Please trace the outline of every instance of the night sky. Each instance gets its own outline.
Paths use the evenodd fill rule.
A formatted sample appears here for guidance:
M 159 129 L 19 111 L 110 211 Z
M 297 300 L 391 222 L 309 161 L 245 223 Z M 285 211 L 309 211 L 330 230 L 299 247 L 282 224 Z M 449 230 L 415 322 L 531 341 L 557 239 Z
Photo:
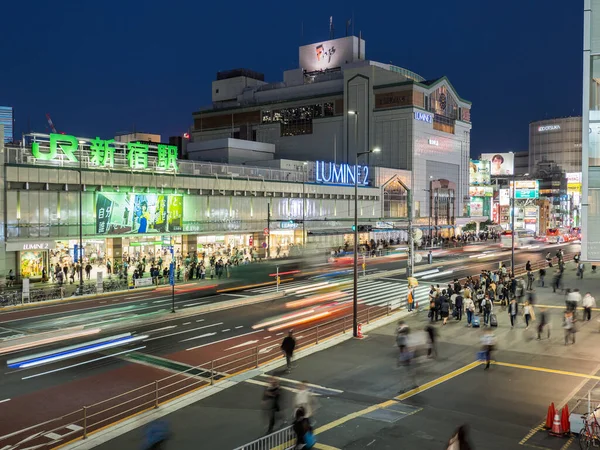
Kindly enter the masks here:
M 1 8 L 0 71 L 0 105 L 14 106 L 16 113 L 16 136 L 29 130 L 47 132 L 45 114 L 50 112 L 58 131 L 89 137 L 113 137 L 115 132 L 135 130 L 161 133 L 165 142 L 170 135 L 181 134 L 192 124 L 191 113 L 211 101 L 211 84 L 218 70 L 245 67 L 264 73 L 267 81 L 281 81 L 283 70 L 298 67 L 298 46 L 328 39 L 329 16 L 333 14 L 336 38 L 345 35 L 345 21 L 354 15 L 355 34 L 362 30 L 368 59 L 405 67 L 429 79 L 446 75 L 462 97 L 473 102 L 472 156 L 486 151 L 527 150 L 529 122 L 540 119 L 581 114 L 582 42 L 583 0 L 507 0 L 503 2 L 431 0 L 427 2 L 397 2 L 331 1 L 325 2 L 169 1 L 87 0 L 47 2 L 35 1 L 4 1 Z

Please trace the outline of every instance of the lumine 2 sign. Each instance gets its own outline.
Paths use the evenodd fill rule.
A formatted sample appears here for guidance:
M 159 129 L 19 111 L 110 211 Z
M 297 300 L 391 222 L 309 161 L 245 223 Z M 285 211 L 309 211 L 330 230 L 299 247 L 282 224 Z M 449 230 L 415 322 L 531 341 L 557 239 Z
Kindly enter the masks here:
M 368 180 L 369 170 L 368 166 L 343 164 L 327 163 L 323 161 L 315 161 L 316 183 L 324 183 L 346 185 L 354 185 L 356 180 L 356 184 L 364 186 L 368 184 Z
M 128 166 L 132 169 L 142 170 L 148 168 L 148 159 L 149 145 L 145 143 L 135 142 L 122 143 L 123 147 L 119 149 L 115 148 L 113 139 L 105 140 L 97 138 L 80 142 L 75 136 L 58 134 L 51 134 L 47 148 L 42 148 L 40 142 L 32 142 L 32 155 L 39 160 L 50 161 L 59 158 L 59 150 L 70 162 L 80 162 L 75 152 L 87 145 L 89 149 L 89 165 L 101 168 L 113 168 L 115 164 L 115 151 L 125 151 Z M 170 171 L 177 171 L 177 147 L 164 144 L 157 144 L 157 152 L 156 169 Z

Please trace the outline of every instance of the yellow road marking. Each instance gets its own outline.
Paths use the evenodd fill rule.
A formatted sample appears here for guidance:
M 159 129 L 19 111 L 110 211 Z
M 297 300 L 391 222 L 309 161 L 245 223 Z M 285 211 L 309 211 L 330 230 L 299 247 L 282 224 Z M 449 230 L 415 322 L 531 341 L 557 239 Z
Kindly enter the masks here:
M 473 368 L 479 366 L 481 363 L 477 361 L 469 364 L 459 369 L 445 375 L 425 384 L 419 388 L 411 390 L 399 396 L 395 397 L 395 399 L 386 401 L 379 404 L 373 405 L 364 409 L 347 415 L 322 426 L 314 430 L 315 434 L 319 434 L 341 425 L 351 420 L 362 416 L 374 411 L 388 407 L 397 403 L 397 400 L 403 400 L 418 394 L 426 390 L 438 385 L 472 369 Z M 417 412 L 416 410 L 413 414 Z
M 600 380 L 600 376 L 586 374 L 566 371 L 546 368 L 541 367 L 531 366 L 516 364 L 494 361 L 492 361 L 492 364 L 500 366 L 522 369 L 541 372 L 563 375 L 584 378 L 589 379 Z
M 404 400 L 415 395 L 438 385 L 470 370 L 482 364 L 480 361 L 476 361 L 445 375 L 416 388 L 406 392 L 394 398 L 397 400 Z
M 572 442 L 573 442 L 575 438 L 573 435 L 561 448 L 561 450 L 565 450 L 568 449 Z

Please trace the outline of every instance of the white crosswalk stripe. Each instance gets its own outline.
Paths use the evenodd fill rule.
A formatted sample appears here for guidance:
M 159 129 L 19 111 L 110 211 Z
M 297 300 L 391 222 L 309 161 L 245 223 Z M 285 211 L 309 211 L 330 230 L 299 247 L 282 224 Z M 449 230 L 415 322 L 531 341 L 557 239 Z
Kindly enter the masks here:
M 303 280 L 301 281 L 292 281 L 288 282 L 280 283 L 279 289 L 280 291 L 292 288 L 308 287 L 314 284 L 314 281 L 308 280 Z M 261 294 L 265 294 L 272 293 L 277 291 L 277 286 L 274 284 L 267 286 L 258 288 L 250 289 L 249 292 Z

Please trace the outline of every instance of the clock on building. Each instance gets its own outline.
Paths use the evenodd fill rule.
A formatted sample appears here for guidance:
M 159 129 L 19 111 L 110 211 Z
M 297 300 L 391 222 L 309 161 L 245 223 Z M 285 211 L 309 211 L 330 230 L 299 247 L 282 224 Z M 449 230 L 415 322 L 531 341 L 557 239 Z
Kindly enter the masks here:
M 444 109 L 445 111 L 447 102 L 446 101 L 446 97 L 444 93 L 441 93 L 439 97 L 439 101 L 440 107 L 443 111 Z

